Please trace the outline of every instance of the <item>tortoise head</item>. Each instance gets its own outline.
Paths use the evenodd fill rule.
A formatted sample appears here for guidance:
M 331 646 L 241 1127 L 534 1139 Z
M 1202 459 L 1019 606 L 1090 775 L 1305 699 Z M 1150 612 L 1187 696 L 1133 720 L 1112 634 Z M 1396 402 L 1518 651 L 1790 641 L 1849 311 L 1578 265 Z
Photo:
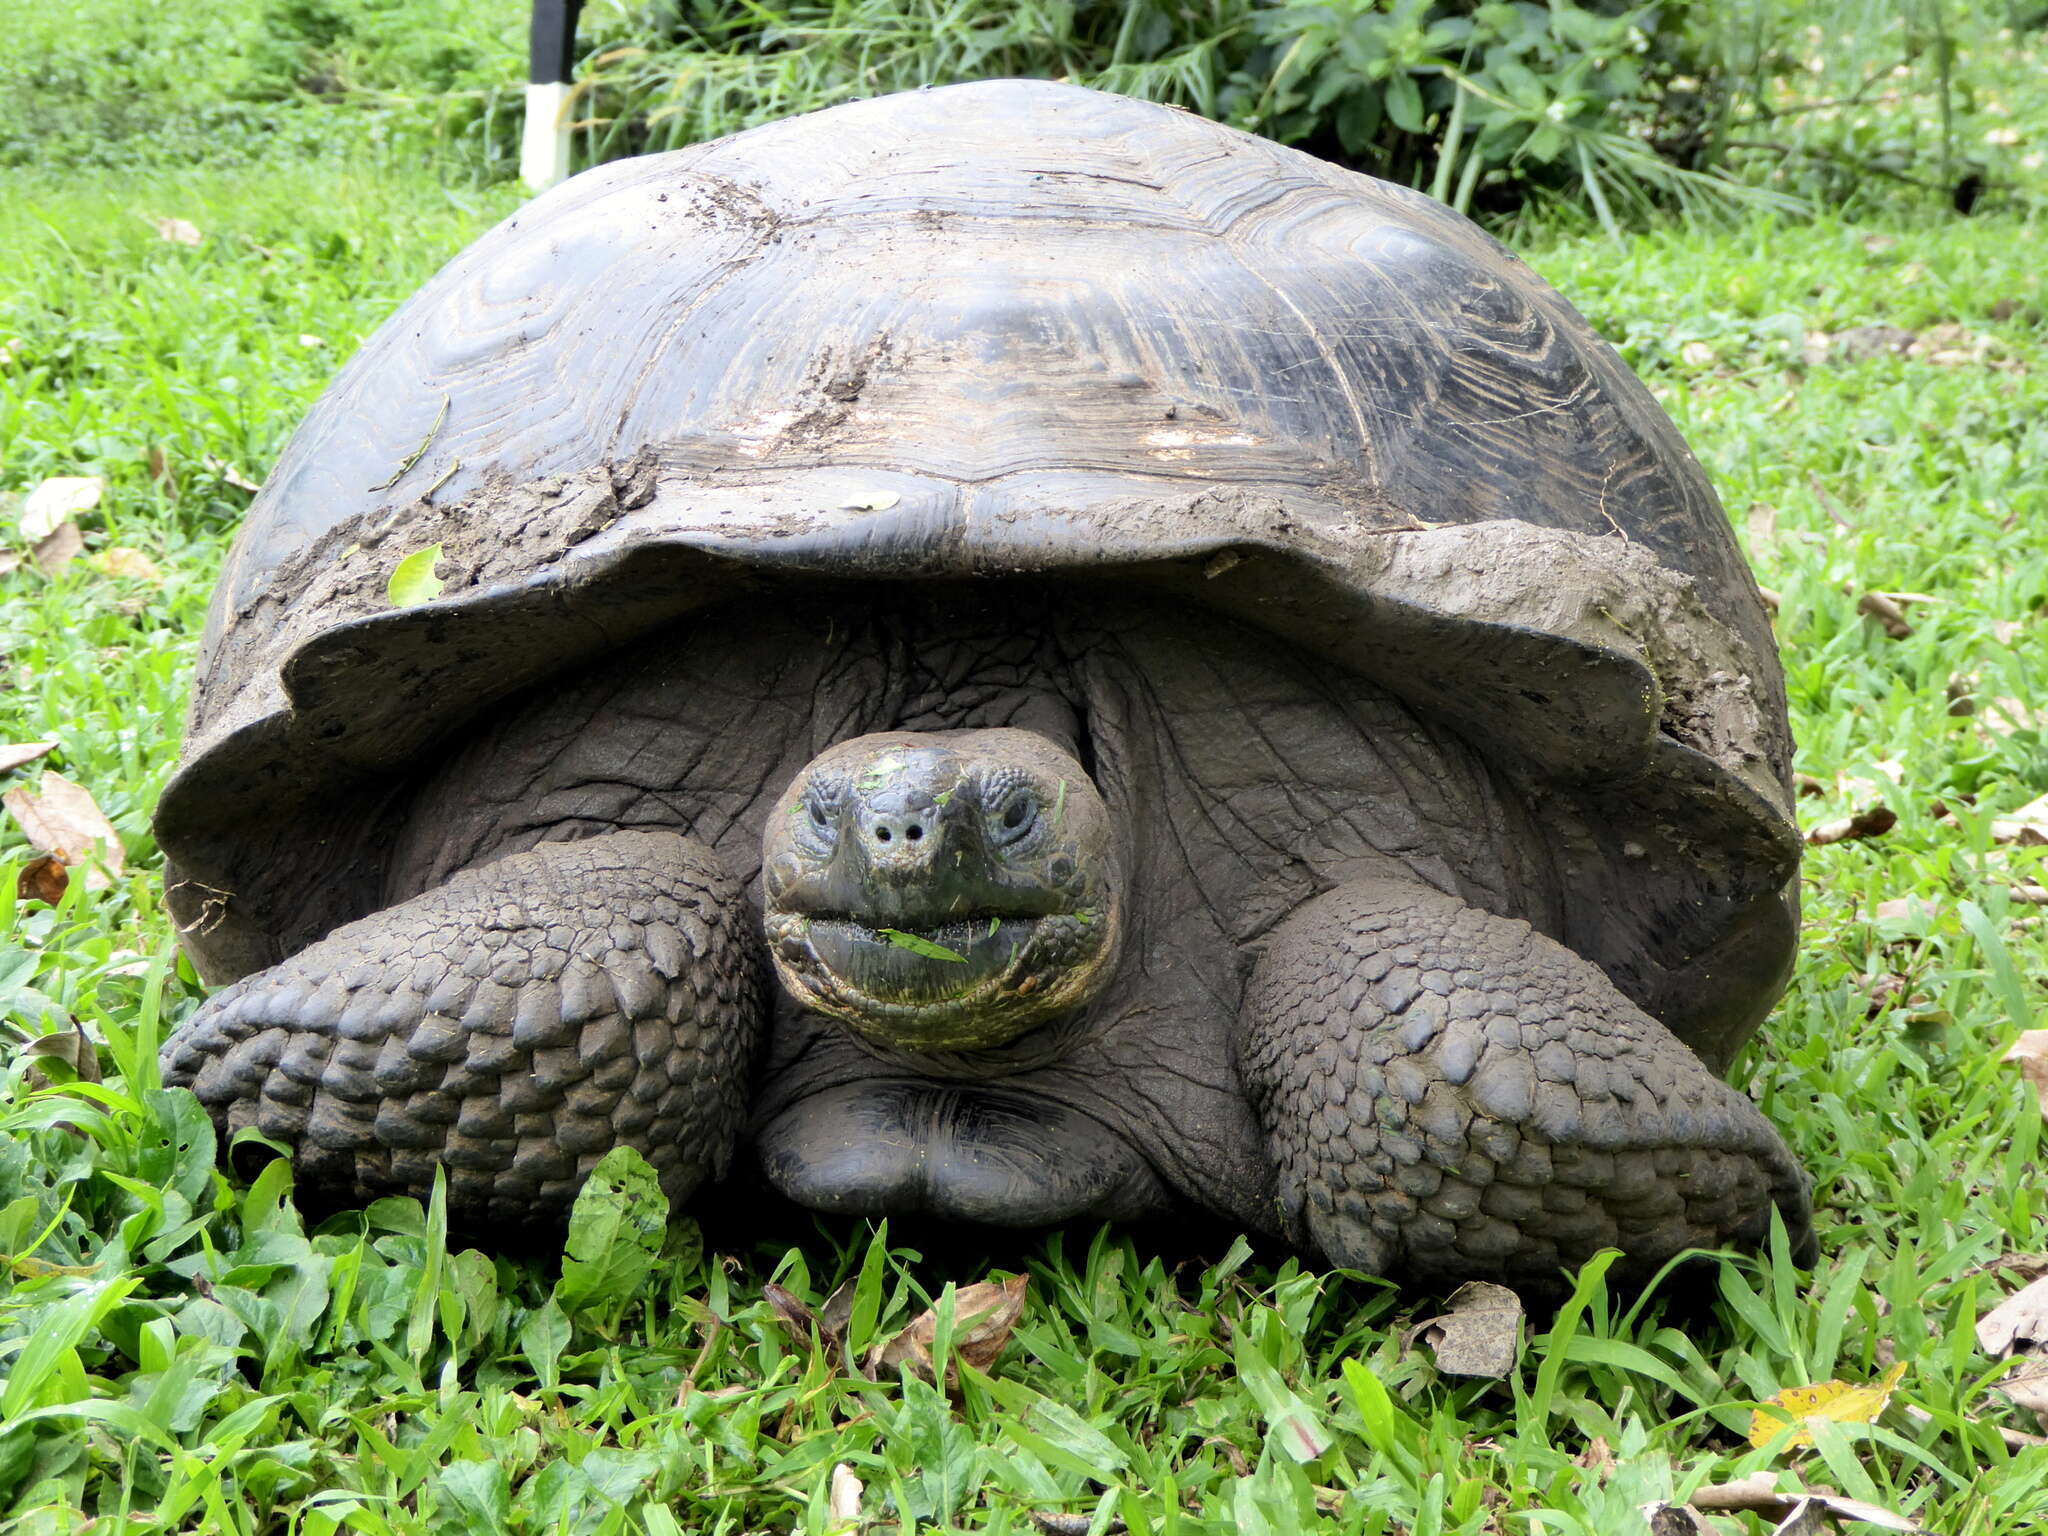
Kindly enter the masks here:
M 955 1050 L 996 1046 L 1095 997 L 1113 971 L 1121 927 L 1121 881 L 1108 810 L 1078 761 L 1035 732 L 1013 729 L 864 735 L 829 748 L 800 771 L 770 818 L 764 839 L 765 916 L 770 951 L 784 988 L 803 1006 L 841 1021 L 875 1042 L 912 1050 Z

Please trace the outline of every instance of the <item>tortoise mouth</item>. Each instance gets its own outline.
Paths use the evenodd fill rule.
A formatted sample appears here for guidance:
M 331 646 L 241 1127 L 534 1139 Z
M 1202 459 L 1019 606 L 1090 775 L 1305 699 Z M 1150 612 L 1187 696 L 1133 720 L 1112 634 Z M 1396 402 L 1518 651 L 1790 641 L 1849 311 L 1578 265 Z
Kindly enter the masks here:
M 1079 909 L 1045 914 L 983 913 L 916 928 L 881 925 L 854 915 L 771 912 L 766 920 L 771 952 L 779 973 L 798 1003 L 837 1019 L 877 1044 L 917 1050 L 979 1049 L 1005 1043 L 1044 1020 L 1084 1002 L 1097 988 L 1117 949 L 1115 911 Z
M 1085 926 L 1094 914 L 987 914 L 971 914 L 932 926 L 878 925 L 850 915 L 818 914 L 809 918 L 809 939 L 821 962 L 875 996 L 901 992 L 903 1001 L 913 1001 L 918 993 L 949 995 L 962 979 L 996 974 L 1014 965 L 1046 924 L 1062 916 Z

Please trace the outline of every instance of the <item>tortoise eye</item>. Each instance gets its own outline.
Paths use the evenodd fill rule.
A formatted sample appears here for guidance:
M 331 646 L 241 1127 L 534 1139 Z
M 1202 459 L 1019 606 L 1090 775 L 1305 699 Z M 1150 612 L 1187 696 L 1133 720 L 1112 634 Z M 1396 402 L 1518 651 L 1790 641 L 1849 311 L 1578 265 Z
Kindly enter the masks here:
M 1038 809 L 1036 797 L 1027 790 L 1017 790 L 1006 798 L 996 819 L 996 840 L 1001 843 L 1015 842 L 1028 834 L 1036 822 Z

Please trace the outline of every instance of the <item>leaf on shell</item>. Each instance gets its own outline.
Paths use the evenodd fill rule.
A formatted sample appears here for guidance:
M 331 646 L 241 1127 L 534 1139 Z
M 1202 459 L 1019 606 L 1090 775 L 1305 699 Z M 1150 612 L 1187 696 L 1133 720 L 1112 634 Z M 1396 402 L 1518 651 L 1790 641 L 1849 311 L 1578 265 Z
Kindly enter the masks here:
M 1438 1369 L 1445 1374 L 1500 1379 L 1506 1377 L 1513 1369 L 1520 1352 L 1523 1303 L 1512 1289 L 1485 1282 L 1470 1282 L 1459 1287 L 1448 1299 L 1446 1312 L 1414 1326 L 1404 1337 L 1404 1347 L 1411 1348 L 1419 1341 L 1434 1351 Z
M 1985 1353 L 1995 1358 L 2011 1355 L 2028 1346 L 2048 1346 L 2048 1276 L 2035 1280 L 1996 1305 L 1979 1320 L 1976 1326 L 1976 1339 Z M 2037 1032 L 2048 1043 L 2048 1031 Z
M 386 598 L 390 606 L 404 608 L 422 605 L 436 599 L 444 587 L 444 583 L 435 573 L 434 567 L 443 553 L 443 546 L 438 542 L 406 556 L 393 568 L 387 584 Z
M 849 499 L 841 504 L 842 510 L 872 512 L 884 511 L 894 507 L 902 500 L 900 494 L 892 491 L 874 493 Z
M 893 928 L 884 928 L 876 931 L 893 945 L 924 957 L 955 963 L 966 963 L 966 957 L 943 945 L 920 935 Z
M 1019 1275 L 1003 1281 L 987 1280 L 958 1289 L 954 1297 L 952 1347 L 947 1366 L 949 1379 L 954 1375 L 956 1362 L 962 1361 L 982 1372 L 990 1370 L 1001 1353 L 1023 1311 L 1028 1293 L 1028 1276 Z M 929 1308 L 893 1337 L 870 1352 L 867 1363 L 871 1371 L 906 1366 L 929 1381 L 934 1375 L 933 1355 L 939 1322 L 938 1308 Z
M 2023 1080 L 2033 1086 L 2043 1118 L 2048 1120 L 2048 1030 L 2024 1031 L 2002 1059 L 2017 1066 Z
M 104 889 L 123 873 L 123 850 L 118 834 L 87 790 L 51 770 L 44 772 L 38 792 L 23 787 L 8 791 L 0 798 L 32 846 L 40 852 L 56 856 L 71 867 L 86 866 L 87 889 Z
M 23 500 L 18 520 L 21 535 L 32 542 L 43 541 L 65 523 L 98 505 L 106 487 L 105 478 L 98 476 L 58 476 L 42 480 Z
M 1749 1434 L 1750 1444 L 1760 1449 L 1771 1445 L 1778 1435 L 1790 1429 L 1785 1449 L 1813 1443 L 1808 1421 L 1821 1420 L 1838 1423 L 1872 1423 L 1880 1415 L 1908 1366 L 1900 1361 L 1878 1383 L 1857 1385 L 1838 1380 L 1783 1390 L 1755 1410 Z

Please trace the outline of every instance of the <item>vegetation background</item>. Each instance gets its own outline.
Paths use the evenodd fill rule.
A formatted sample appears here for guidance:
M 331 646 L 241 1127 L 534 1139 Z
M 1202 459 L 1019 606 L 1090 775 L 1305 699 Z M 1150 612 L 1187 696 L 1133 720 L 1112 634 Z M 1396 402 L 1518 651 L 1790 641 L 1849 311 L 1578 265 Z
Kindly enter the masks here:
M 2037 1021 L 2048 964 L 2048 777 L 2042 204 L 2048 121 L 2041 6 L 1947 0 L 1758 0 L 1654 6 L 1269 0 L 748 0 L 590 5 L 575 110 L 585 159 L 683 142 L 859 94 L 991 73 L 1050 73 L 1181 103 L 1454 200 L 1518 245 L 1648 380 L 1708 466 L 1778 612 L 1811 828 L 1806 957 L 1796 985 L 1736 1072 L 1814 1171 L 1825 1260 L 1809 1277 L 1778 1255 L 1716 1259 L 1641 1296 L 1610 1293 L 1596 1264 L 1502 1379 L 1452 1377 L 1409 1331 L 1437 1302 L 1229 1245 L 1180 1252 L 1133 1234 L 1073 1232 L 976 1254 L 836 1224 L 794 1235 L 632 1231 L 594 1199 L 574 1261 L 518 1260 L 450 1247 L 439 1210 L 393 1200 L 307 1230 L 279 1165 L 231 1179 L 192 1100 L 157 1087 L 154 1045 L 198 1000 L 162 912 L 148 814 L 175 754 L 190 654 L 224 540 L 302 411 L 363 336 L 461 244 L 511 210 L 525 8 L 506 0 L 52 0 L 10 9 L 0 50 L 0 623 L 0 732 L 11 816 L 0 838 L 0 1088 L 0 1523 L 15 1531 L 421 1532 L 917 1529 L 1616 1533 L 1652 1529 L 1642 1507 L 1755 1475 L 1782 1489 L 1829 1487 L 1949 1536 L 2016 1536 L 2048 1529 L 2048 1392 L 1975 1325 L 2006 1294 L 2048 1271 L 2041 1107 L 2007 1052 Z M 1833 1380 L 1874 1389 L 1752 1444 L 1756 1402 Z M 1002 1338 L 970 1318 L 985 1274 L 1028 1276 L 1028 1301 Z M 957 1363 L 951 1392 L 898 1364 L 849 1368 L 935 1305 L 904 1357 Z M 1781 1513 L 1755 1499 L 1708 1529 L 1768 1531 Z

